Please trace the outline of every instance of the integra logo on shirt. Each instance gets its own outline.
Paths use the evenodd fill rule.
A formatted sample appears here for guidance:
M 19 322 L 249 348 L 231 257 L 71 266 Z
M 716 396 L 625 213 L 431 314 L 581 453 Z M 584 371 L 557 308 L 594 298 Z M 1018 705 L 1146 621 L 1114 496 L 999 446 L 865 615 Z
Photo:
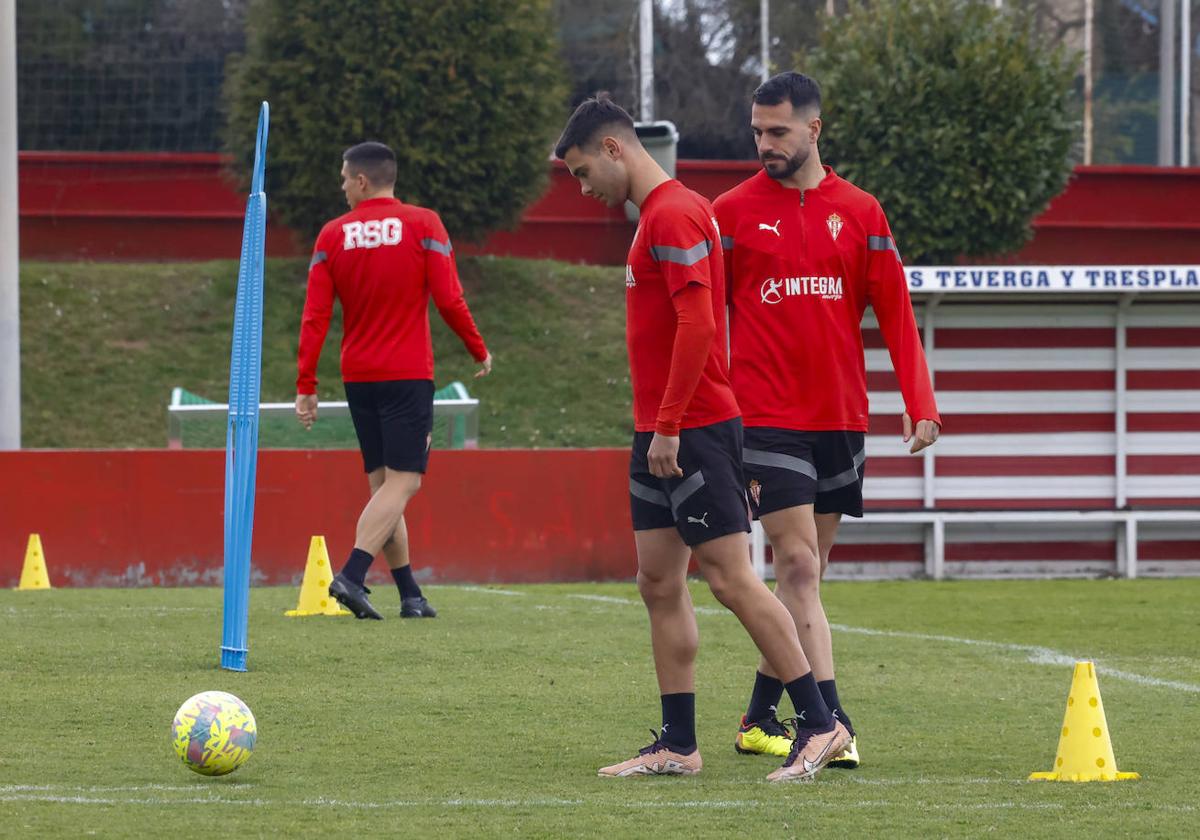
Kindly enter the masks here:
M 843 278 L 828 276 L 803 276 L 805 277 L 769 278 L 764 281 L 760 288 L 761 299 L 764 304 L 776 304 L 782 302 L 785 296 L 815 296 L 825 300 L 840 300 L 843 296 Z
M 356 221 L 343 224 L 344 241 L 343 250 L 349 250 L 359 248 L 371 249 L 386 245 L 397 245 L 402 239 L 402 227 L 400 219 L 393 217 L 388 217 L 380 220 Z
M 626 266 L 625 279 L 625 284 L 627 288 L 634 288 L 636 285 L 636 280 L 633 271 L 632 266 L 627 264 Z

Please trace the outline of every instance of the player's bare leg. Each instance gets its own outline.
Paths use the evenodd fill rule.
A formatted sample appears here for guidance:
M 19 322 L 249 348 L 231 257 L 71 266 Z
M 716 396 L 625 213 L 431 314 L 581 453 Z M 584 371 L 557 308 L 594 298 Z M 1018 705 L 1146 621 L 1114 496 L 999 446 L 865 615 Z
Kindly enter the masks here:
M 834 679 L 831 632 L 820 596 L 820 583 L 823 572 L 817 523 L 813 513 L 813 504 L 792 507 L 761 516 L 760 521 L 772 547 L 776 580 L 775 595 L 787 608 L 794 621 L 798 637 L 818 682 Z M 759 670 L 771 676 L 779 676 L 764 657 Z
M 374 492 L 360 515 L 356 530 L 355 548 L 374 556 L 380 552 L 385 544 L 393 535 L 408 503 L 419 490 L 422 479 L 421 473 L 394 470 L 384 467 L 384 480 L 378 490 Z
M 833 715 L 825 703 L 798 638 L 794 620 L 783 603 L 776 598 L 754 572 L 750 563 L 748 543 L 743 533 L 735 533 L 696 546 L 695 551 L 701 570 L 715 597 L 737 616 L 783 684 L 797 712 L 797 729 L 784 765 L 768 776 L 769 781 L 810 780 L 835 756 L 842 752 L 850 740 L 850 733 Z
M 766 660 L 772 663 L 775 671 L 786 684 L 810 671 L 808 660 L 798 641 L 794 623 L 789 613 L 755 574 L 749 561 L 747 539 L 740 531 L 700 544 L 694 549 L 702 573 L 716 599 L 733 612 L 747 631 Z
M 393 537 L 402 520 L 407 504 L 420 488 L 422 477 L 420 473 L 394 470 L 385 467 L 373 471 L 368 477 L 373 493 L 359 517 L 354 548 L 347 563 L 331 583 L 330 594 L 360 618 L 382 619 L 382 615 L 372 606 L 366 596 L 369 592 L 364 583 L 367 570 L 374 558 Z
M 694 723 L 694 666 L 698 645 L 698 632 L 692 603 L 686 583 L 686 574 L 691 552 L 674 527 L 634 531 L 638 560 L 637 588 L 649 613 L 653 656 L 663 709 L 663 728 L 651 745 L 629 760 L 599 769 L 599 775 L 609 777 L 644 775 L 693 775 L 702 769 L 702 761 L 695 742 Z
M 849 717 L 840 703 L 836 688 L 831 631 L 820 595 L 820 586 L 841 520 L 841 514 L 813 514 L 813 505 L 801 505 L 762 515 L 760 520 L 772 546 L 776 577 L 775 595 L 785 605 L 795 621 L 798 636 L 810 661 L 819 689 L 826 704 L 846 726 L 853 739 L 854 733 Z M 856 745 L 852 740 L 847 754 L 836 757 L 830 765 L 851 768 L 859 766 Z M 759 664 L 759 673 L 768 678 L 779 677 L 765 657 Z

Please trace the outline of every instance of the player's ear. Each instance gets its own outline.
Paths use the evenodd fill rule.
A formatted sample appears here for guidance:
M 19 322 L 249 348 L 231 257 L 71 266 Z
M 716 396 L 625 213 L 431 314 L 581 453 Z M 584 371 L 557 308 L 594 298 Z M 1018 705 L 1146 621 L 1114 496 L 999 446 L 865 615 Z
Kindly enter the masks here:
M 610 159 L 615 160 L 622 156 L 623 148 L 619 139 L 610 135 L 604 137 L 601 143 L 601 149 Z
M 819 116 L 815 116 L 809 123 L 809 128 L 811 140 L 811 143 L 815 144 L 818 140 L 823 126 L 823 122 Z

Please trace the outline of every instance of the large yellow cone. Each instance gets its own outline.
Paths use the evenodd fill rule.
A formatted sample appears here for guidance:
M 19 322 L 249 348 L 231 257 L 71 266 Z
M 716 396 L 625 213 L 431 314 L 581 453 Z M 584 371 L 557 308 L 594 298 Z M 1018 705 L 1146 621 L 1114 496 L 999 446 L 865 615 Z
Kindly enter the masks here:
M 286 611 L 285 616 L 338 616 L 351 615 L 348 611 L 342 609 L 338 603 L 327 592 L 333 576 L 329 556 L 323 536 L 312 536 L 297 609 Z
M 42 546 L 40 536 L 36 533 L 29 535 L 22 572 L 17 590 L 47 590 L 52 588 L 50 583 Z
M 1093 781 L 1114 781 L 1140 778 L 1138 773 L 1118 772 L 1093 662 L 1076 662 L 1053 771 L 1049 772 L 1035 772 L 1030 775 L 1029 780 L 1044 780 L 1082 782 Z

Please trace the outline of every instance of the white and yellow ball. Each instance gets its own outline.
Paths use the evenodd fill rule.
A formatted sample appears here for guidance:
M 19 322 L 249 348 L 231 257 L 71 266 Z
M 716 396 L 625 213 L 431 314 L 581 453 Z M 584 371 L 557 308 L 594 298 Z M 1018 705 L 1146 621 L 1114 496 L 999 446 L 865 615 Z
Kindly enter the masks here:
M 237 696 L 221 691 L 206 691 L 190 697 L 179 709 L 175 716 L 172 728 L 173 743 L 176 754 L 192 770 L 203 775 L 218 776 L 227 774 L 238 768 L 250 757 L 255 745 L 257 733 L 255 718 L 248 707 Z

